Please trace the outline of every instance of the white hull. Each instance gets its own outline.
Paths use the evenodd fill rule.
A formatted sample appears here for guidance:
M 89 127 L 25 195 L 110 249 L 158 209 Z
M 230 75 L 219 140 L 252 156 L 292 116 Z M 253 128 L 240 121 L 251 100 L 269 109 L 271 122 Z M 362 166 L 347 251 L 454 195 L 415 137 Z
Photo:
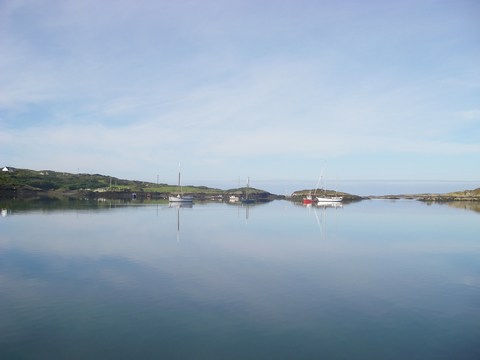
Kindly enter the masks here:
M 340 197 L 337 196 L 333 197 L 316 197 L 318 203 L 324 203 L 341 202 L 343 199 L 343 197 Z
M 193 197 L 191 196 L 182 196 L 178 195 L 176 196 L 169 196 L 169 202 L 184 203 L 192 202 L 193 201 Z

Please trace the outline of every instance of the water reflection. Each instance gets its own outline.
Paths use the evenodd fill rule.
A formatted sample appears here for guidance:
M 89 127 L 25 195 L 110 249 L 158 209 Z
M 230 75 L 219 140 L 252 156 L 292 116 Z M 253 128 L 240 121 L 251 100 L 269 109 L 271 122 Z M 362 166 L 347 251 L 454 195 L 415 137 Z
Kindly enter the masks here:
M 0 206 L 6 209 L 8 213 L 12 215 L 30 212 L 45 212 L 43 213 L 62 211 L 76 211 L 99 210 L 104 210 L 119 206 L 126 206 L 130 203 L 120 200 L 97 201 L 89 200 L 80 200 L 58 199 L 41 199 L 37 200 L 14 200 L 0 201 Z
M 480 264 L 479 222 L 476 215 L 446 206 L 434 205 L 427 207 L 423 203 L 370 201 L 353 204 L 341 208 L 325 207 L 302 208 L 287 202 L 274 202 L 264 205 L 234 206 L 220 203 L 197 204 L 191 210 L 159 203 L 155 207 L 135 205 L 112 207 L 116 211 L 93 211 L 89 212 L 57 211 L 46 214 L 38 211 L 25 212 L 2 223 L 0 246 L 0 352 L 1 358 L 94 358 L 101 354 L 105 358 L 217 358 L 240 359 L 250 358 L 429 359 L 478 359 L 480 331 L 478 324 Z M 319 241 L 317 218 L 326 234 L 328 226 L 329 241 Z M 242 220 L 254 216 L 248 227 L 234 216 L 238 212 Z M 171 241 L 181 232 L 182 243 Z M 425 334 L 431 339 L 426 347 Z
M 453 201 L 449 202 L 444 203 L 451 207 L 472 211 L 479 213 L 480 213 L 480 201 Z
M 327 226 L 329 226 L 329 229 L 333 229 L 329 235 L 334 236 L 336 232 L 337 228 L 337 209 L 343 209 L 343 204 L 336 202 L 329 203 L 320 203 L 314 206 L 313 210 L 315 215 L 316 220 L 321 234 L 321 238 L 323 241 L 327 240 Z M 330 216 L 327 223 L 327 213 L 330 213 Z
M 315 221 L 319 230 L 321 235 L 321 238 L 324 242 L 330 236 L 334 236 L 337 229 L 337 210 L 344 208 L 344 203 L 340 202 L 319 202 L 317 203 L 306 204 L 302 203 L 295 203 L 296 206 L 300 206 L 308 209 L 310 213 L 314 215 Z M 327 230 L 327 227 L 332 230 L 329 234 Z M 345 203 L 346 206 L 350 203 Z
M 343 206 L 343 204 L 339 202 L 320 202 L 314 205 L 318 208 L 342 208 Z
M 177 242 L 180 242 L 180 209 L 183 208 L 191 208 L 193 207 L 193 203 L 189 202 L 182 203 L 180 202 L 169 202 L 168 207 L 176 209 L 177 219 L 177 233 L 176 231 L 177 237 Z
M 134 201 L 118 199 L 100 199 L 94 200 L 60 199 L 17 200 L 6 200 L 0 201 L 0 209 L 4 209 L 8 215 L 13 215 L 31 212 L 41 212 L 43 213 L 69 211 L 104 211 L 119 208 L 134 206 L 167 205 L 169 201 L 163 200 L 145 200 L 141 201 L 137 200 Z
M 243 214 L 243 217 L 245 221 L 245 224 L 248 224 L 248 222 L 251 216 L 251 212 L 254 208 L 258 208 L 264 206 L 270 202 L 235 202 L 229 201 L 229 202 L 225 204 L 230 207 L 235 206 L 237 209 L 237 217 L 240 217 L 240 214 Z

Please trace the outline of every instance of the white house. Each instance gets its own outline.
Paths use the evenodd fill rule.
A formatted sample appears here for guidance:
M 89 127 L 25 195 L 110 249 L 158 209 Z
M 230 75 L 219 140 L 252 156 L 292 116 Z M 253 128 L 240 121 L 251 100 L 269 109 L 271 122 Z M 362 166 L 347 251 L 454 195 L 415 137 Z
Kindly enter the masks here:
M 6 167 L 4 167 L 3 169 L 2 167 L 2 172 L 7 172 L 10 170 Z

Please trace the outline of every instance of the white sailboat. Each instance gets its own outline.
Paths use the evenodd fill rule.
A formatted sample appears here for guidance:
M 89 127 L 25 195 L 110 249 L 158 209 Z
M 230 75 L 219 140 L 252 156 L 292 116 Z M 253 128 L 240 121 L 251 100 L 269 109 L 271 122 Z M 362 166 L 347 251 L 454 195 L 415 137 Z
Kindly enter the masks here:
M 193 202 L 193 196 L 189 196 L 183 195 L 183 192 L 181 184 L 181 178 L 180 163 L 179 166 L 178 177 L 178 181 L 177 190 L 178 192 L 176 196 L 170 195 L 169 198 L 169 202 L 182 203 L 189 203 Z
M 329 196 L 327 193 L 325 182 L 322 181 L 323 185 L 323 196 L 316 196 L 317 203 L 319 204 L 338 203 L 343 201 L 343 198 L 344 197 L 335 195 L 336 196 Z

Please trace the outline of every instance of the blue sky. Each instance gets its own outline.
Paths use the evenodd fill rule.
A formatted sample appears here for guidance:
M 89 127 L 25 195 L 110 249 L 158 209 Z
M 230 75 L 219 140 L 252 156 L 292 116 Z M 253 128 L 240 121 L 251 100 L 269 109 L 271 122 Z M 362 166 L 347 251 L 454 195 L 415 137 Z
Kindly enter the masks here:
M 208 1 L 96 1 L 56 1 L 0 0 L 0 165 L 71 172 L 98 173 L 126 178 L 174 183 L 179 161 L 185 183 L 201 185 L 217 180 L 236 187 L 238 178 L 251 177 L 252 184 L 275 180 L 315 182 L 323 168 L 330 178 L 349 179 L 480 180 L 480 2 L 475 0 L 337 1 Z

